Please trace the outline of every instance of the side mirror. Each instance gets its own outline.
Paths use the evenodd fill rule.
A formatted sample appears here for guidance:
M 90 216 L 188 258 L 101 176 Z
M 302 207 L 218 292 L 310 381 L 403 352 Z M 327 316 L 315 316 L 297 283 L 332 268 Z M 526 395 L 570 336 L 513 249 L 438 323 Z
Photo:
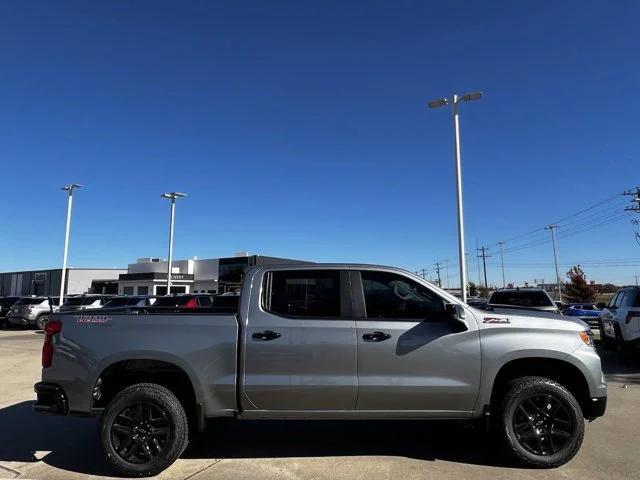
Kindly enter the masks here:
M 466 317 L 466 312 L 462 306 L 455 304 L 445 304 L 445 312 L 449 323 L 453 329 L 454 333 L 457 333 L 468 330 L 466 323 L 463 321 Z
M 603 302 L 598 302 L 600 303 L 597 303 L 596 307 L 601 310 L 602 310 L 608 306 Z

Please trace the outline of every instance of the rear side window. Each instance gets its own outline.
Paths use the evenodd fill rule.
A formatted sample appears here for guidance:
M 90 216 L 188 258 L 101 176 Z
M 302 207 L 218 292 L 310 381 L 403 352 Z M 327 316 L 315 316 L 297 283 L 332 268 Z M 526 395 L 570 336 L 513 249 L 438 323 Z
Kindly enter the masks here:
M 340 309 L 340 272 L 336 270 L 297 270 L 293 271 L 280 271 L 268 272 L 265 276 L 263 292 L 263 308 L 269 312 L 285 316 L 309 318 L 337 318 L 341 316 Z
M 361 271 L 367 318 L 396 318 L 418 320 L 441 320 L 445 309 L 443 299 L 425 287 L 405 277 L 394 273 L 371 271 Z

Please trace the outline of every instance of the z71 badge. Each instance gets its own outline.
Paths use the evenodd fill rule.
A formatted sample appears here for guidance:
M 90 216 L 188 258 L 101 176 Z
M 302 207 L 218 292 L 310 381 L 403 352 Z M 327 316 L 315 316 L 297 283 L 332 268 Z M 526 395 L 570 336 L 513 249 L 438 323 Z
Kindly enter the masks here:
M 510 322 L 509 318 L 486 317 L 485 317 L 484 316 L 483 323 L 488 324 L 510 324 Z

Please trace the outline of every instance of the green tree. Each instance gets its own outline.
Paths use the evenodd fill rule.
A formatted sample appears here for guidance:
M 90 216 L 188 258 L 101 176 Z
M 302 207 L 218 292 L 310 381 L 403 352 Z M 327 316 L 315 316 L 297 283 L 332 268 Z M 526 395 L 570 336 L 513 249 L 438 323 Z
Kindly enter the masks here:
M 479 295 L 479 291 L 477 285 L 473 282 L 469 282 L 468 289 L 469 287 L 469 295 L 475 297 L 476 297 Z
M 584 302 L 585 303 L 593 303 L 596 299 L 597 295 L 597 291 L 595 287 L 587 282 L 586 277 L 582 269 L 578 265 L 571 268 L 566 275 L 569 281 L 564 284 L 565 295 L 568 301 L 574 303 Z

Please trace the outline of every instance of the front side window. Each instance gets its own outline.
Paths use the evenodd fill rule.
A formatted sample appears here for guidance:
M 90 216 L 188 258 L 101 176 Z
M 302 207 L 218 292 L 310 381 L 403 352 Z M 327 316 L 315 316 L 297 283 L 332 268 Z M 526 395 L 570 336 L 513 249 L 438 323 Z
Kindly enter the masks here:
M 294 271 L 280 271 L 268 272 L 265 276 L 263 307 L 266 311 L 286 316 L 316 318 L 337 318 L 341 316 L 340 307 L 340 272 L 336 270 L 296 270 Z
M 445 305 L 443 299 L 427 288 L 403 276 L 393 273 L 369 271 L 362 271 L 361 273 L 367 318 L 393 318 L 412 319 L 420 321 L 425 320 L 444 320 Z
M 626 292 L 624 291 L 623 291 L 618 294 L 618 295 L 615 302 L 615 307 L 617 308 L 623 305 L 624 305 L 624 300 L 626 296 Z

